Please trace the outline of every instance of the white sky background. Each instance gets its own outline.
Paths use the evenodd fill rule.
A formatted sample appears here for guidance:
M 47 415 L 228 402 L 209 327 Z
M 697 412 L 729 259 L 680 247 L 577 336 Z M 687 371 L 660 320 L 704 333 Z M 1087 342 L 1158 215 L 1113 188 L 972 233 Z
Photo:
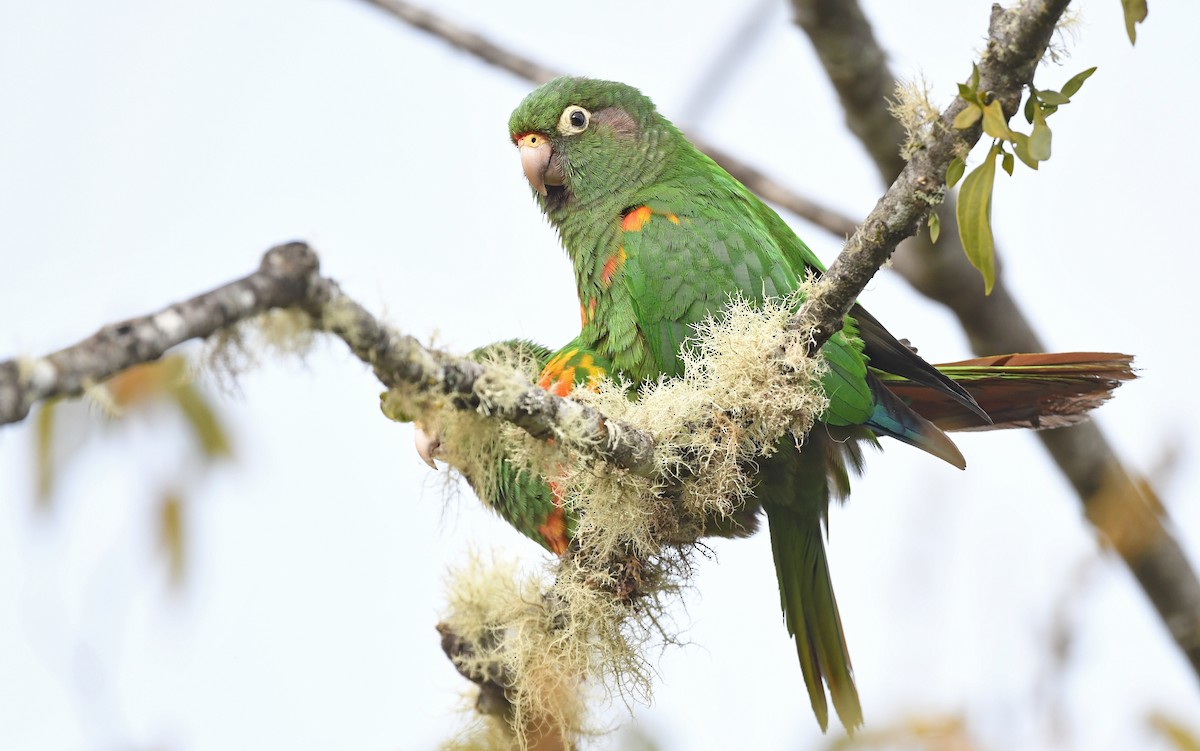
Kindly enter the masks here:
M 101 324 L 144 313 L 250 272 L 269 245 L 299 237 L 315 243 L 327 274 L 399 327 L 457 352 L 513 335 L 561 345 L 577 332 L 577 303 L 564 254 L 535 208 L 505 130 L 508 114 L 530 87 L 352 0 L 65 1 L 42 3 L 2 0 L 0 17 L 0 357 L 47 352 L 88 335 Z M 52 515 L 33 513 L 31 425 L 0 431 L 0 749 L 430 748 L 451 735 L 467 686 L 441 654 L 433 627 L 443 604 L 443 572 L 474 548 L 542 561 L 540 550 L 465 497 L 446 506 L 437 481 L 411 450 L 411 431 L 378 415 L 378 383 L 334 341 L 306 358 L 268 360 L 219 405 L 236 438 L 237 459 L 189 488 L 190 579 L 183 593 L 170 592 L 155 541 L 152 501 L 178 474 L 187 439 L 170 418 L 137 418 L 87 445 L 61 479 Z M 849 506 L 832 512 L 830 561 L 869 728 L 917 716 L 961 714 L 988 748 L 1167 748 L 1144 724 L 1153 709 L 1200 724 L 1198 683 L 1122 566 L 1098 552 L 1073 496 L 1032 436 L 1011 433 L 964 436 L 965 474 L 898 444 L 874 457 Z M 1084 67 L 1101 66 L 1073 103 L 1053 117 L 1054 157 L 1038 174 L 999 175 L 993 213 L 1007 278 L 1052 348 L 1135 352 L 1143 378 L 1122 388 L 1098 419 L 1133 467 L 1153 472 L 1170 450 L 1177 461 L 1158 486 L 1194 563 L 1200 561 L 1200 521 L 1192 340 L 1197 157 L 1189 63 L 1200 5 L 1153 1 L 1136 49 L 1127 44 L 1117 0 L 1085 2 L 1066 65 L 1042 67 L 1038 83 L 1053 88 Z M 747 541 L 716 541 L 679 618 L 692 645 L 664 653 L 654 706 L 634 709 L 638 721 L 665 749 L 818 747 L 821 742 L 782 621 L 766 535 Z M 739 3 L 609 3 L 520 6 L 454 1 L 437 8 L 557 68 L 638 84 L 669 117 L 679 115 L 706 63 L 744 12 Z M 780 2 L 776 23 L 696 130 L 796 187 L 860 217 L 882 192 L 804 40 Z M 944 106 L 984 39 L 989 2 L 888 2 L 866 3 L 898 76 L 924 75 Z M 969 355 L 954 321 L 885 271 L 863 297 L 872 311 L 936 362 Z M 1053 667 L 1050 634 L 1063 616 L 1074 631 L 1064 668 Z M 787 216 L 823 259 L 836 255 L 839 240 Z M 619 702 L 607 714 L 614 725 L 628 718 Z

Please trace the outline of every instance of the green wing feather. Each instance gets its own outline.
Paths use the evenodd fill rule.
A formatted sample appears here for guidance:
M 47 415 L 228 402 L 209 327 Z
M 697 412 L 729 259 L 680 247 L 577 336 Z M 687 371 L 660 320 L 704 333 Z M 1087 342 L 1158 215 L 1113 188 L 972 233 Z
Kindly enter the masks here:
M 731 222 L 728 214 L 713 204 L 688 208 L 660 198 L 647 204 L 657 211 L 639 231 L 624 232 L 620 239 L 626 256 L 624 272 L 619 282 L 629 291 L 638 328 L 646 339 L 653 361 L 645 363 L 622 362 L 620 353 L 613 353 L 614 365 L 636 380 L 680 373 L 679 347 L 693 332 L 692 326 L 724 308 L 734 296 L 756 303 L 797 294 L 801 275 L 787 261 L 769 227 L 748 213 L 746 222 Z M 822 420 L 834 425 L 856 425 L 868 421 L 874 402 L 866 379 L 867 363 L 853 319 L 847 319 L 847 326 L 822 348 L 830 369 L 822 382 L 831 404 Z
M 733 180 L 717 177 L 719 200 L 683 200 L 662 190 L 646 203 L 654 213 L 637 231 L 624 232 L 620 239 L 626 258 L 623 282 L 632 299 L 638 327 L 647 339 L 654 363 L 630 374 L 637 378 L 679 374 L 679 344 L 692 333 L 691 326 L 725 307 L 734 295 L 756 303 L 797 294 L 814 256 L 771 211 Z M 875 403 L 867 377 L 867 360 L 853 319 L 847 319 L 845 328 L 822 348 L 829 367 L 822 384 L 831 403 L 822 418 L 828 427 L 814 430 L 800 453 L 785 446 L 762 465 L 756 492 L 768 519 L 785 623 L 795 642 L 810 703 L 823 730 L 828 724 L 826 685 L 841 722 L 851 730 L 862 724 L 862 714 L 830 579 L 821 528 L 831 496 L 848 491 L 845 454 L 824 430 L 865 424 L 871 417 Z

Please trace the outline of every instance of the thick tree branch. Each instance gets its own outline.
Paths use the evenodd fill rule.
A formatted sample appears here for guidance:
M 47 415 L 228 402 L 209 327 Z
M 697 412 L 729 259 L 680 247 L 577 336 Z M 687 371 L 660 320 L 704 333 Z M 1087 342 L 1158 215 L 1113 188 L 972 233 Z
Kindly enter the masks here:
M 1131 476 L 1098 426 L 1091 422 L 1059 430 L 1039 432 L 1038 436 L 1075 489 L 1093 526 L 1119 551 L 1195 671 L 1200 675 L 1200 580 L 1164 520 L 1166 516 L 1151 488 Z M 796 21 L 810 39 L 843 106 L 848 127 L 861 140 L 884 180 L 892 180 L 906 168 L 898 147 L 907 137 L 900 123 L 889 113 L 886 101 L 898 85 L 866 17 L 855 0 L 792 0 Z M 976 353 L 1045 351 L 1044 345 L 998 274 L 991 296 L 984 295 L 978 273 L 966 259 L 957 231 L 953 195 L 938 209 L 943 230 L 936 247 L 925 234 L 909 239 L 894 260 L 893 267 L 921 293 L 949 307 L 957 315 Z
M 894 93 L 897 83 L 887 65 L 887 56 L 875 37 L 873 30 L 857 2 L 837 0 L 792 0 L 795 21 L 808 36 L 842 104 L 848 129 L 858 137 L 888 180 L 893 180 L 904 169 L 905 161 L 900 155 L 899 145 L 906 139 L 902 124 L 883 105 Z

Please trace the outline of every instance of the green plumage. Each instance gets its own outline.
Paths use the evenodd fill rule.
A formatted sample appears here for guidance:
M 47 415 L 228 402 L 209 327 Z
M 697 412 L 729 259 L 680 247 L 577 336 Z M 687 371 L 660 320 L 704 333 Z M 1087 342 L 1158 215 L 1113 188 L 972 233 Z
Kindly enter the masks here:
M 636 90 L 621 84 L 566 78 L 549 83 L 526 98 L 510 119 L 511 134 L 542 133 L 550 139 L 566 180 L 538 198 L 572 260 L 582 304 L 586 310 L 595 299 L 595 313 L 584 325 L 579 339 L 610 360 L 618 372 L 635 381 L 680 374 L 679 348 L 698 322 L 720 311 L 735 294 L 754 302 L 793 295 L 809 270 L 822 270 L 816 257 L 773 211 L 689 142 Z M 828 715 L 823 681 L 833 687 L 834 705 L 845 726 L 852 729 L 861 724 L 862 716 L 826 565 L 821 526 L 830 498 L 827 457 L 821 451 L 781 451 L 764 464 L 756 493 L 768 514 L 786 624 L 796 638 L 811 702 L 823 729 Z M 825 421 L 837 425 L 866 424 L 874 408 L 862 344 L 852 323 L 822 349 L 831 367 L 823 385 L 831 403 Z M 572 104 L 589 112 L 589 128 L 571 136 L 559 133 L 560 116 Z M 651 214 L 636 230 L 623 220 L 644 206 Z M 624 251 L 625 262 L 605 280 L 605 265 Z
M 532 92 L 513 113 L 508 127 L 541 208 L 559 234 L 573 265 L 583 318 L 581 335 L 562 354 L 586 352 L 605 362 L 605 369 L 636 382 L 681 374 L 680 347 L 700 321 L 721 311 L 734 295 L 760 304 L 764 299 L 789 298 L 797 305 L 801 281 L 824 270 L 817 258 L 776 213 L 690 143 L 635 89 L 620 83 L 562 77 Z M 843 724 L 851 730 L 862 724 L 862 714 L 826 560 L 822 529 L 830 501 L 849 492 L 849 468 L 857 469 L 862 459 L 854 440 L 888 434 L 962 467 L 964 460 L 943 432 L 884 384 L 882 377 L 915 393 L 935 393 L 941 409 L 958 420 L 955 427 L 989 427 L 991 422 L 969 393 L 893 337 L 857 305 L 843 328 L 821 350 L 830 367 L 822 385 L 831 403 L 799 453 L 786 446 L 762 463 L 755 493 L 768 519 L 785 623 L 794 638 L 810 702 L 823 730 L 829 722 L 826 689 Z M 563 362 L 552 361 L 543 373 L 543 386 L 564 377 Z M 961 365 L 955 374 L 983 383 L 983 371 Z M 513 493 L 534 492 L 510 478 Z M 1080 377 L 1074 371 L 1064 379 L 1073 383 Z

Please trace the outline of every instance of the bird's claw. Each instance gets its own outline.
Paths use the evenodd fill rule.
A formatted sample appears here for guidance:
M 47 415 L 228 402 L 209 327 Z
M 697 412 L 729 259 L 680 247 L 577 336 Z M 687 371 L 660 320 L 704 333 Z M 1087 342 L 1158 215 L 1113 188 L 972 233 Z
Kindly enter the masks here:
M 418 455 L 432 469 L 437 470 L 438 467 L 435 461 L 435 457 L 440 446 L 440 436 L 436 433 L 431 434 L 426 432 L 420 423 L 415 423 L 414 441 Z

